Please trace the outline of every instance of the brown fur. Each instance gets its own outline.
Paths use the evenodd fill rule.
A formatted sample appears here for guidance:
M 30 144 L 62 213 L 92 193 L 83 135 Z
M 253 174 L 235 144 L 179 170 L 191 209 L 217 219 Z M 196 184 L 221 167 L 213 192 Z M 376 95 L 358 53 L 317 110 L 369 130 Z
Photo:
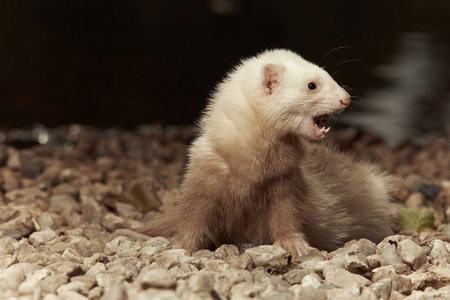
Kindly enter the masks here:
M 174 236 L 182 247 L 190 251 L 208 248 L 214 248 L 226 243 L 241 245 L 249 242 L 255 245 L 276 243 L 295 255 L 305 254 L 313 247 L 326 250 L 332 250 L 349 240 L 364 237 L 378 242 L 389 233 L 389 222 L 392 215 L 392 208 L 389 201 L 390 179 L 375 166 L 362 162 L 356 162 L 348 155 L 341 153 L 309 139 L 319 139 L 325 135 L 312 121 L 314 117 L 323 114 L 338 113 L 350 103 L 348 94 L 339 87 L 326 72 L 291 52 L 283 50 L 272 50 L 244 62 L 219 85 L 200 123 L 201 133 L 189 150 L 189 161 L 181 189 L 181 198 L 178 211 L 162 219 L 147 224 L 141 231 L 150 235 Z M 313 90 L 307 88 L 308 82 L 315 82 L 318 87 Z

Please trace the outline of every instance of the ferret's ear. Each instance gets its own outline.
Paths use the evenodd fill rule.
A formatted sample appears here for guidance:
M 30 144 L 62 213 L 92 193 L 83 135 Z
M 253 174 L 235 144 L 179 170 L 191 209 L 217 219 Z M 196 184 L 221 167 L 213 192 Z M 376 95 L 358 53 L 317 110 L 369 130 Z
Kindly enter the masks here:
M 268 64 L 264 66 L 263 71 L 263 84 L 264 90 L 267 95 L 271 95 L 275 89 L 279 86 L 281 78 L 281 76 L 284 72 L 285 71 L 285 67 L 281 65 L 272 64 Z

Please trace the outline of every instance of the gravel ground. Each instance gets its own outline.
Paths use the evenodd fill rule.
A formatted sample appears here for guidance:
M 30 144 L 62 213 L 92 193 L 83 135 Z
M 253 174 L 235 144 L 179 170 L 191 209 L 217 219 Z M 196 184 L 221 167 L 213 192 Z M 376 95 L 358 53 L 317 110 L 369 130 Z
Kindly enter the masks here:
M 376 136 L 353 129 L 334 130 L 328 140 L 364 160 L 375 161 L 398 178 L 399 188 L 395 195 L 399 206 L 414 209 L 428 208 L 435 216 L 428 230 L 417 232 L 397 229 L 397 234 L 386 238 L 377 245 L 365 239 L 350 241 L 343 247 L 332 252 L 320 252 L 293 259 L 277 246 L 269 245 L 239 249 L 233 245 L 223 245 L 215 251 L 202 250 L 190 255 L 182 249 L 173 248 L 169 239 L 142 235 L 132 230 L 148 220 L 173 208 L 176 200 L 184 162 L 186 145 L 194 135 L 192 127 L 141 126 L 135 132 L 116 129 L 103 130 L 75 125 L 50 130 L 38 125 L 29 130 L 14 130 L 0 132 L 0 243 L 0 299 L 274 299 L 450 299 L 450 227 L 447 223 L 450 216 L 450 152 L 443 139 L 430 139 L 428 144 L 421 147 L 406 143 L 395 149 L 387 148 Z M 159 206 L 159 211 L 147 210 Z

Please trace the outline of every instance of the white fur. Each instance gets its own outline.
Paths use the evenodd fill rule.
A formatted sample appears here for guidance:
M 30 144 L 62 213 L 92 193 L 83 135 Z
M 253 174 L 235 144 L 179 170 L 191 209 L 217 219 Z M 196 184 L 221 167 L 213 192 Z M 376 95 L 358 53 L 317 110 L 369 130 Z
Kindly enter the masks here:
M 276 127 L 272 131 L 281 134 L 290 132 L 303 135 L 310 138 L 315 138 L 311 133 L 311 118 L 320 114 L 329 114 L 338 112 L 344 108 L 338 100 L 343 99 L 349 99 L 348 95 L 331 77 L 326 71 L 304 59 L 291 51 L 278 49 L 265 52 L 242 62 L 218 87 L 211 100 L 206 113 L 215 118 L 204 118 L 202 127 L 205 135 L 209 138 L 209 132 L 215 132 L 218 128 L 225 128 L 237 131 L 254 127 L 258 127 L 262 124 L 266 127 Z M 263 67 L 267 65 L 274 65 L 284 69 L 281 75 L 280 83 L 272 95 L 267 95 L 262 88 L 263 76 Z M 317 89 L 313 91 L 308 90 L 308 85 L 311 81 L 317 84 Z M 235 136 L 235 132 L 226 132 L 225 135 Z

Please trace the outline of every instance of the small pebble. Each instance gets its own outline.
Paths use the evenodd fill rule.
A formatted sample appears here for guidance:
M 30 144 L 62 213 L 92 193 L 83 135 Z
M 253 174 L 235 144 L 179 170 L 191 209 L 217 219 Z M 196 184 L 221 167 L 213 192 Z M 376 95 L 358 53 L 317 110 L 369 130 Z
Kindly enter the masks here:
M 427 261 L 426 254 L 422 247 L 421 247 L 411 240 L 406 239 L 398 243 L 398 252 L 402 261 L 408 265 L 415 270 L 417 270 Z

